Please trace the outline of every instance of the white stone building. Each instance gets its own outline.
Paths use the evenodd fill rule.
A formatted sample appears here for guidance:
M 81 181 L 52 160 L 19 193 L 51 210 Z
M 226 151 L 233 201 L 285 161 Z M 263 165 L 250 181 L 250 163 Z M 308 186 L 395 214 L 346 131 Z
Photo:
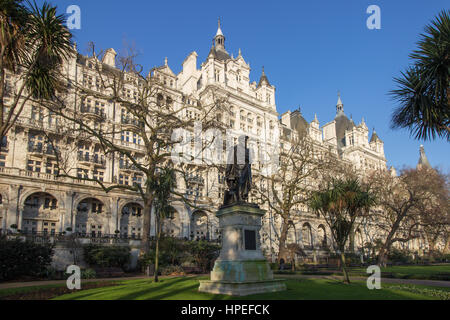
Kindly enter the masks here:
M 2 144 L 0 156 L 0 229 L 4 232 L 17 230 L 34 234 L 56 235 L 73 232 L 90 239 L 109 239 L 117 235 L 137 246 L 142 232 L 142 202 L 139 196 L 130 192 L 116 190 L 107 194 L 94 182 L 58 177 L 53 147 L 45 142 L 45 134 L 58 135 L 59 119 L 40 106 L 29 102 L 18 121 Z M 351 162 L 360 170 L 386 169 L 383 143 L 374 130 L 369 141 L 369 130 L 363 119 L 358 126 L 345 115 L 342 100 L 338 98 L 336 118 L 321 127 L 317 117 L 309 124 L 302 116 L 300 111 L 286 112 L 279 118 L 276 103 L 275 88 L 270 82 L 263 69 L 258 83 L 250 81 L 250 65 L 244 58 L 240 50 L 235 58 L 226 51 L 226 40 L 219 23 L 218 29 L 206 60 L 199 63 L 197 52 L 190 53 L 182 63 L 182 70 L 178 75 L 173 73 L 166 58 L 164 65 L 155 69 L 152 76 L 157 78 L 165 85 L 168 99 L 194 105 L 203 100 L 206 90 L 212 87 L 216 90 L 227 94 L 230 107 L 229 113 L 218 115 L 218 119 L 227 125 L 235 137 L 245 134 L 266 145 L 275 147 L 292 131 L 305 132 L 318 144 L 334 150 L 342 160 Z M 123 159 L 103 156 L 98 145 L 94 143 L 86 144 L 74 138 L 60 137 L 61 142 L 73 145 L 74 149 L 71 158 L 74 170 L 79 177 L 95 177 L 107 183 L 129 184 L 142 182 L 142 175 L 129 163 Z M 117 125 L 121 131 L 117 136 L 117 143 L 127 147 L 139 158 L 144 156 L 141 139 L 127 130 L 127 126 L 134 124 L 127 113 L 118 105 L 106 101 L 91 99 L 83 102 L 73 90 L 73 106 L 90 120 Z M 165 224 L 165 230 L 169 235 L 190 239 L 217 239 L 220 235 L 215 216 L 200 210 L 194 210 L 182 204 L 174 204 L 177 211 Z M 191 182 L 186 188 L 186 193 L 197 199 L 199 205 L 211 205 L 201 201 L 207 197 L 216 199 L 215 205 L 219 207 L 225 186 L 223 177 L 216 171 L 205 168 L 193 168 Z M 323 221 L 305 211 L 303 220 L 290 237 L 291 241 L 301 242 L 305 247 L 312 248 L 330 244 L 330 235 Z M 75 54 L 64 67 L 68 79 L 94 89 L 100 86 L 93 67 L 96 58 Z M 269 211 L 263 220 L 263 247 L 273 247 L 275 222 Z M 101 65 L 104 70 L 114 70 L 116 53 L 113 49 L 107 49 Z M 131 85 L 124 89 L 123 95 L 131 99 L 137 94 Z M 197 118 L 195 111 L 186 110 L 186 117 Z M 15 77 L 9 74 L 9 86 L 14 88 Z

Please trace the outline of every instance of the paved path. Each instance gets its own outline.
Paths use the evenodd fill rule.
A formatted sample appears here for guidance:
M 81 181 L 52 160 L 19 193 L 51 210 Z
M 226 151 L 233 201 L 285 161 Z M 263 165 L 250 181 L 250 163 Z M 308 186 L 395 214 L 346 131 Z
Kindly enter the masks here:
M 406 279 L 386 278 L 382 278 L 381 283 L 385 282 L 386 283 L 400 284 L 419 285 L 431 286 L 444 287 L 450 287 L 450 281 L 425 280 L 417 279 Z M 291 275 L 287 274 L 285 275 L 275 275 L 276 278 L 284 278 L 288 279 L 290 278 L 311 279 L 326 279 L 337 280 L 342 281 L 342 276 L 330 275 Z M 365 281 L 368 279 L 365 277 L 350 277 L 350 280 L 357 281 Z

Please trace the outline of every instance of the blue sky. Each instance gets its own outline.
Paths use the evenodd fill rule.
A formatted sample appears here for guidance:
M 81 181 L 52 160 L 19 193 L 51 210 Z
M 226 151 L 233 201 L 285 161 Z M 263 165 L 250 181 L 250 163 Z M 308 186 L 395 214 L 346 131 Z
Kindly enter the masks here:
M 222 29 L 226 38 L 226 49 L 236 56 L 240 47 L 244 58 L 251 66 L 251 81 L 258 81 L 263 65 L 271 83 L 276 86 L 277 109 L 280 113 L 300 107 L 306 119 L 311 122 L 316 112 L 321 125 L 334 119 L 338 89 L 341 93 L 345 113 L 359 123 L 363 116 L 370 130 L 374 127 L 385 144 L 385 151 L 388 164 L 398 168 L 417 165 L 420 144 L 424 145 L 430 163 L 450 173 L 450 148 L 446 140 L 426 141 L 415 141 L 406 130 L 391 130 L 389 125 L 391 113 L 396 104 L 387 94 L 395 85 L 392 79 L 411 62 L 408 56 L 416 47 L 416 43 L 425 26 L 441 10 L 450 8 L 449 2 L 444 0 L 416 1 L 343 0 L 339 1 L 261 1 L 146 1 L 142 0 L 114 1 L 99 0 L 95 1 L 57 0 L 50 3 L 57 4 L 60 12 L 65 12 L 68 5 L 77 4 L 81 9 L 81 29 L 73 31 L 80 53 L 86 53 L 87 42 L 93 41 L 99 49 L 114 48 L 119 52 L 125 43 L 134 44 L 140 55 L 139 60 L 147 69 L 164 63 L 164 58 L 168 57 L 169 65 L 176 74 L 180 71 L 182 61 L 192 50 L 199 54 L 199 63 L 204 60 L 208 53 L 217 28 L 218 16 L 222 21 Z M 367 7 L 373 4 L 381 8 L 381 30 L 370 30 L 366 27 Z

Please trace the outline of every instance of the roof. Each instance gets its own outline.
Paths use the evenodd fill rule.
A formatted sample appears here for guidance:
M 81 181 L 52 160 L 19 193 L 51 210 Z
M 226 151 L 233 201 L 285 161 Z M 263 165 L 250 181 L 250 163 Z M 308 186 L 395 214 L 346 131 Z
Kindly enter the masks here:
M 262 74 L 260 78 L 259 82 L 257 86 L 257 88 L 261 86 L 264 83 L 269 86 L 271 86 L 269 81 L 264 71 L 264 66 L 262 69 Z
M 306 121 L 299 110 L 296 110 L 291 113 L 290 117 L 291 127 L 292 129 L 297 131 L 300 136 L 301 136 L 307 133 L 307 130 L 309 126 L 308 122 Z
M 225 61 L 231 59 L 231 58 L 227 51 L 222 49 L 217 49 L 214 47 L 212 47 L 208 55 L 208 57 L 212 54 L 214 58 L 218 60 Z
M 382 141 L 378 136 L 375 130 L 374 129 L 370 142 L 373 143 L 371 142 L 375 142 L 377 141 L 382 142 Z
M 348 130 L 352 130 L 355 125 L 353 121 L 348 119 L 348 118 L 344 113 L 343 111 L 337 114 L 335 118 L 336 136 L 337 140 L 338 148 L 341 148 L 345 146 L 345 132 Z

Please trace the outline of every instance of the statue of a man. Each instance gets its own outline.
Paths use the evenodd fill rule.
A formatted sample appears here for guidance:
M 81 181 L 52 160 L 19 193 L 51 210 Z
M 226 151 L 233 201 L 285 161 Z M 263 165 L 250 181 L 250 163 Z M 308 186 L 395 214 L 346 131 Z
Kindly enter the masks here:
M 250 151 L 247 146 L 248 136 L 241 136 L 239 139 L 239 144 L 233 147 L 233 151 L 229 154 L 225 177 L 228 188 L 225 192 L 224 202 L 224 206 L 231 205 L 236 203 L 245 202 L 248 200 L 248 195 L 251 189 L 252 179 L 250 157 Z

